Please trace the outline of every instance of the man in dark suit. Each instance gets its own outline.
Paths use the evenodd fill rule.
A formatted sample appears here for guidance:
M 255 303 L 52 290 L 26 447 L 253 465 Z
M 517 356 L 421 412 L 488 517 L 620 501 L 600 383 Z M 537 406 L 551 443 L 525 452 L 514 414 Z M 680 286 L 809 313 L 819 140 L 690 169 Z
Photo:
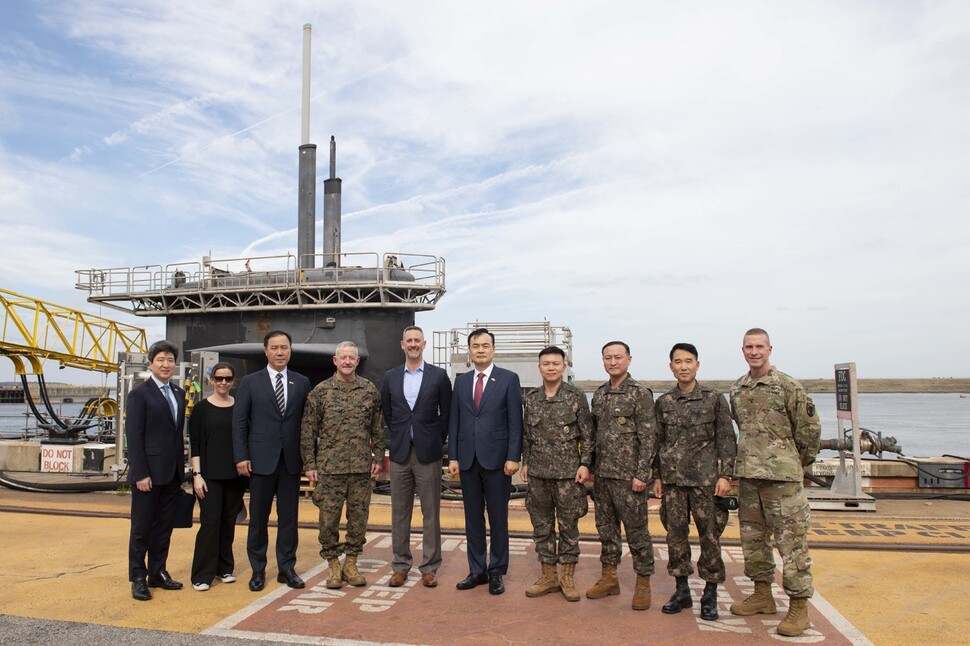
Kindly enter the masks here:
M 501 594 L 505 591 L 503 577 L 507 572 L 509 556 L 508 509 L 511 487 L 511 476 L 518 471 L 522 442 L 522 395 L 518 376 L 513 372 L 494 366 L 492 362 L 495 352 L 494 335 L 483 327 L 471 332 L 468 337 L 469 352 L 476 369 L 456 377 L 449 426 L 449 470 L 453 476 L 460 474 L 465 518 L 469 575 L 457 584 L 458 590 L 466 590 L 488 582 L 490 594 Z M 486 509 L 491 533 L 490 554 L 486 572 L 486 547 L 485 516 Z
M 410 534 L 415 490 L 420 500 L 423 522 L 422 560 L 419 569 L 424 587 L 437 587 L 436 572 L 442 561 L 440 523 L 441 467 L 444 443 L 447 439 L 449 413 L 452 396 L 451 383 L 446 371 L 436 366 L 424 363 L 423 357 L 426 341 L 420 327 L 410 326 L 404 330 L 401 346 L 406 358 L 405 364 L 387 371 L 383 378 L 381 396 L 383 417 L 389 430 L 390 475 L 392 516 L 393 574 L 388 584 L 393 588 L 404 584 L 413 561 L 410 546 Z
M 276 545 L 278 581 L 294 588 L 303 588 L 305 584 L 295 571 L 298 540 L 297 521 L 300 478 L 302 467 L 300 448 L 300 430 L 305 401 L 310 389 L 309 379 L 286 368 L 291 356 L 291 337 L 287 332 L 271 331 L 264 338 L 264 350 L 268 363 L 267 368 L 242 378 L 235 402 L 232 427 L 234 453 L 238 474 L 250 477 L 250 520 L 247 544 L 247 550 L 252 569 L 249 587 L 254 592 L 264 589 L 268 541 L 268 521 L 274 495 L 276 499 L 278 527 Z
M 152 598 L 149 587 L 171 590 L 181 589 L 183 584 L 170 578 L 166 565 L 174 519 L 175 507 L 185 469 L 184 442 L 182 432 L 185 416 L 184 390 L 170 382 L 179 350 L 168 341 L 158 341 L 149 348 L 148 357 L 151 377 L 131 391 L 126 402 L 125 430 L 128 448 L 128 482 L 132 485 L 131 524 L 129 547 L 129 579 L 132 583 L 132 597 L 143 602 Z

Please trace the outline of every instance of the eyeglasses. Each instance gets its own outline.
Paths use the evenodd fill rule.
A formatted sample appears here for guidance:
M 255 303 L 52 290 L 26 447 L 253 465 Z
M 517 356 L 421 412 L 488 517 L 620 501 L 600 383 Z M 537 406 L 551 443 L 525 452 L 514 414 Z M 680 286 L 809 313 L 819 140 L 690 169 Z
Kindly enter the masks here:
M 233 382 L 234 378 L 233 376 L 213 376 L 212 379 L 215 382 L 220 383 L 224 382 L 225 383 L 229 383 Z

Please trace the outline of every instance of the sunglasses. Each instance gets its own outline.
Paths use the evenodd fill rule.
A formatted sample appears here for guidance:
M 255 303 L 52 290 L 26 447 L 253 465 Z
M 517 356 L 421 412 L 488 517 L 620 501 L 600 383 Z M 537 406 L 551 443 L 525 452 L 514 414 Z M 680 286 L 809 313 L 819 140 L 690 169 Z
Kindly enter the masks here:
M 233 382 L 234 378 L 233 376 L 213 376 L 212 379 L 215 382 L 220 383 L 224 382 L 225 383 L 229 383 Z

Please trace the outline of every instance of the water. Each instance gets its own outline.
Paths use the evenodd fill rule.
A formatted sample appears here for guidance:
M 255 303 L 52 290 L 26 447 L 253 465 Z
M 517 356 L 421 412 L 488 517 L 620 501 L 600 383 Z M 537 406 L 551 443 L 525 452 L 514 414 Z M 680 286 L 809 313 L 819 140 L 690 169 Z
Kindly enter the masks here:
M 970 457 L 970 398 L 961 398 L 956 394 L 875 394 L 863 393 L 858 396 L 860 425 L 872 431 L 895 437 L 907 456 L 923 457 L 947 454 Z M 0 437 L 15 438 L 22 437 L 25 419 L 24 413 L 30 413 L 27 404 L 0 404 Z M 822 422 L 822 438 L 829 439 L 838 437 L 838 428 L 835 413 L 835 395 L 829 393 L 812 395 Z M 55 409 L 61 417 L 75 417 L 80 414 L 82 403 L 58 405 Z M 836 452 L 822 451 L 822 457 L 834 457 Z M 92 428 L 89 434 L 96 435 L 97 429 Z
M 13 439 L 23 438 L 26 430 L 27 437 L 32 437 L 39 433 L 42 438 L 48 436 L 46 431 L 37 429 L 35 420 L 27 404 L 0 404 L 0 438 Z M 80 414 L 84 403 L 65 403 L 53 405 L 54 411 L 61 419 L 66 421 L 76 419 Z M 90 437 L 95 437 L 99 431 L 99 427 L 95 426 L 84 432 Z M 46 411 L 42 403 L 38 403 L 36 408 L 46 415 Z
M 956 393 L 909 394 L 905 393 L 863 393 L 858 395 L 859 426 L 896 438 L 905 456 L 918 457 L 938 456 L 946 454 L 970 457 L 970 398 L 962 398 Z M 838 438 L 838 428 L 835 413 L 835 395 L 831 393 L 812 395 L 822 421 L 822 438 Z M 822 457 L 833 457 L 836 452 L 822 451 Z

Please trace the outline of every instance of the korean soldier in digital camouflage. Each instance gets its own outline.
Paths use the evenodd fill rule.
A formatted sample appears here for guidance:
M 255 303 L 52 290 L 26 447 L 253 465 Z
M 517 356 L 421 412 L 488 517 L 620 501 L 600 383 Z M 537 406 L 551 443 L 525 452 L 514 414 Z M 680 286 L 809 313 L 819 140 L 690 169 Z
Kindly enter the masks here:
M 536 582 L 526 590 L 526 597 L 537 597 L 561 590 L 567 601 L 580 601 L 580 595 L 575 586 L 574 575 L 580 552 L 578 521 L 589 511 L 584 483 L 589 479 L 589 469 L 592 459 L 592 424 L 589 406 L 585 393 L 563 379 L 566 368 L 566 354 L 560 347 L 551 346 L 540 351 L 538 368 L 544 384 L 529 392 L 524 399 L 524 422 L 521 478 L 528 486 L 526 505 L 533 526 L 536 549 L 541 566 L 541 574 Z M 557 519 L 559 528 L 558 549 L 556 531 Z
M 367 584 L 357 566 L 357 559 L 364 546 L 372 488 L 371 476 L 377 473 L 382 465 L 385 451 L 380 396 L 373 383 L 355 374 L 359 359 L 357 346 L 347 340 L 337 345 L 333 361 L 336 367 L 334 375 L 317 385 L 307 398 L 301 429 L 301 448 L 306 476 L 316 485 L 312 497 L 319 510 L 319 539 L 322 558 L 328 561 L 329 569 L 325 586 L 332 589 L 341 588 L 345 581 L 354 587 Z M 339 542 L 339 525 L 342 509 L 346 503 L 347 527 L 345 542 Z M 342 568 L 339 559 L 341 553 L 346 555 Z
M 715 498 L 727 495 L 731 488 L 737 444 L 728 404 L 723 395 L 699 383 L 696 378 L 700 364 L 696 347 L 688 343 L 676 343 L 669 352 L 670 368 L 678 384 L 656 401 L 659 477 L 654 484 L 654 493 L 662 499 L 661 518 L 667 531 L 668 573 L 676 578 L 676 592 L 662 608 L 663 613 L 674 614 L 693 605 L 687 577 L 693 573 L 690 544 L 688 538 L 690 518 L 694 519 L 700 541 L 700 554 L 697 567 L 699 575 L 706 583 L 701 599 L 701 618 L 710 621 L 717 620 L 717 585 L 726 581 L 719 539 L 728 519 L 728 511 L 715 506 Z
M 739 480 L 739 520 L 746 575 L 754 581 L 754 594 L 729 608 L 734 615 L 775 614 L 776 606 L 771 590 L 775 567 L 770 540 L 773 535 L 783 561 L 783 587 L 789 598 L 788 614 L 776 629 L 780 635 L 799 636 L 810 626 L 806 602 L 814 593 L 807 542 L 810 512 L 803 486 L 803 468 L 813 463 L 819 449 L 821 426 L 813 402 L 796 380 L 774 368 L 769 361 L 772 349 L 767 331 L 755 327 L 744 334 L 742 351 L 750 370 L 733 384 L 730 397 L 732 413 L 739 430 L 738 456 L 735 465 L 735 475 Z
M 652 470 L 656 454 L 656 426 L 653 396 L 651 390 L 633 380 L 628 371 L 632 359 L 628 345 L 620 341 L 611 341 L 602 347 L 603 364 L 610 380 L 597 389 L 592 399 L 594 458 L 593 464 L 594 484 L 595 521 L 601 544 L 601 579 L 586 591 L 587 598 L 596 599 L 619 594 L 620 590 L 617 573 L 622 551 L 620 524 L 624 526 L 637 580 L 631 605 L 634 610 L 647 610 L 651 604 L 650 577 L 654 572 L 654 554 L 647 521 L 648 486 L 652 484 Z

